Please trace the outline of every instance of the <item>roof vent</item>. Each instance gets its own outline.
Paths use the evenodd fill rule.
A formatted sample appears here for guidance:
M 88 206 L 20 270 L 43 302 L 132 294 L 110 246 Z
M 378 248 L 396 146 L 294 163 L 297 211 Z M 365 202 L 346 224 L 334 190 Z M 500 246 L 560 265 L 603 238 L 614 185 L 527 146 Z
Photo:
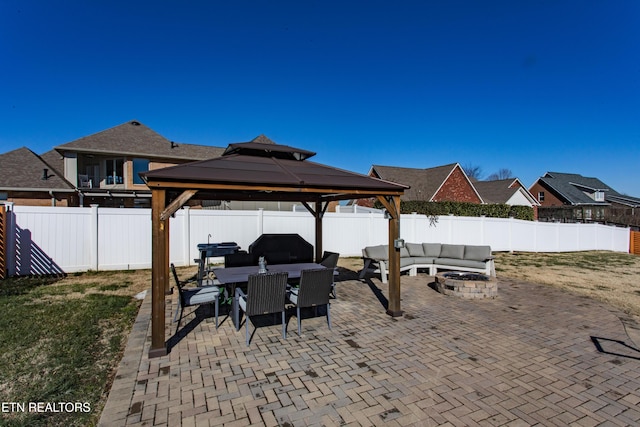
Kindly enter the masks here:
M 178 147 L 178 143 L 177 145 L 174 141 L 171 141 L 171 148 L 174 149 L 172 148 L 176 148 Z
M 132 120 L 131 125 L 136 126 L 140 126 L 140 123 L 137 121 L 133 121 Z
M 49 175 L 48 170 L 47 168 L 43 168 L 43 173 L 41 179 L 42 180 L 47 180 L 55 175 L 51 174 L 53 175 Z

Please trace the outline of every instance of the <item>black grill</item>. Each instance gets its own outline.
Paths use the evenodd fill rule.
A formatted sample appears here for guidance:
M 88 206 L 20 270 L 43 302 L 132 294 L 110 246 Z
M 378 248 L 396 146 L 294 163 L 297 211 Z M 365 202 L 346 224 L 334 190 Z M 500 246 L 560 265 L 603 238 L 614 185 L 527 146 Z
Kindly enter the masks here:
M 263 255 L 269 264 L 298 263 L 313 262 L 314 252 L 313 246 L 297 234 L 263 234 L 249 246 L 249 252 L 256 259 Z

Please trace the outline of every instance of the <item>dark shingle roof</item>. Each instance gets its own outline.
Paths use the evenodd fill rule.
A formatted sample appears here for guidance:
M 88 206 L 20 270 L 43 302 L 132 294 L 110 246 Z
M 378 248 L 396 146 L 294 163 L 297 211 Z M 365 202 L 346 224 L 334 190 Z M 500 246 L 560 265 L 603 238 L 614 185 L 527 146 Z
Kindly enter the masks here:
M 618 194 L 606 194 L 605 199 L 610 202 L 615 203 L 622 204 L 631 207 L 640 207 L 640 198 Z
M 201 160 L 219 157 L 224 152 L 225 148 L 190 144 L 176 143 L 169 140 L 138 121 L 131 121 L 83 138 L 55 147 L 57 151 L 69 151 L 112 155 L 135 156 L 160 159 Z
M 267 137 L 263 134 L 262 134 L 258 136 L 251 141 L 252 142 L 264 144 L 276 144 L 274 141 Z
M 47 163 L 40 157 L 27 148 L 23 147 L 0 155 L 0 189 L 6 191 L 32 191 L 37 190 L 74 191 L 74 187 L 53 167 Z M 47 174 L 47 179 L 42 179 L 44 174 L 44 169 L 48 169 Z
M 535 198 L 522 184 L 518 178 L 508 178 L 510 179 L 487 181 L 474 181 L 473 184 L 476 189 L 480 194 L 482 198 L 486 203 L 497 204 L 505 204 L 518 192 L 522 192 L 523 196 L 533 205 L 539 205 L 538 201 Z
M 476 189 L 480 194 L 482 198 L 486 203 L 499 204 L 504 204 L 519 190 L 520 186 L 518 185 L 512 185 L 516 181 L 513 177 L 509 179 L 488 181 L 474 181 L 473 184 Z
M 430 201 L 434 196 L 443 183 L 457 165 L 456 163 L 426 169 L 408 168 L 389 166 L 373 165 L 372 170 L 376 176 L 382 179 L 393 182 L 406 185 L 410 185 L 410 189 L 406 190 L 402 198 L 405 200 L 419 200 Z
M 598 190 L 605 191 L 605 198 L 608 193 L 617 193 L 597 178 L 587 177 L 577 174 L 553 172 L 548 172 L 543 176 L 539 180 L 554 191 L 568 202 L 575 205 L 586 204 L 592 205 L 595 204 L 608 204 L 605 202 L 597 202 L 592 198 L 581 190 L 581 188 L 593 191 Z
M 60 153 L 55 150 L 52 150 L 40 155 L 41 159 L 47 163 L 51 168 L 55 169 L 56 172 L 60 174 L 60 176 L 64 176 L 64 158 Z

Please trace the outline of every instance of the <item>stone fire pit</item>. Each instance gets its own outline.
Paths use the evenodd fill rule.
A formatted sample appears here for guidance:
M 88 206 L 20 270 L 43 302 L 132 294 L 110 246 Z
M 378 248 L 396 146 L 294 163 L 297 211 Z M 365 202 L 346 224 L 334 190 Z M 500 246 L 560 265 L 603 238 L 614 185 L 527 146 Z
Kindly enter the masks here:
M 436 288 L 442 294 L 455 296 L 472 299 L 483 298 L 493 298 L 497 297 L 497 281 L 495 277 L 491 277 L 480 273 L 464 272 L 444 272 L 436 274 L 435 280 Z

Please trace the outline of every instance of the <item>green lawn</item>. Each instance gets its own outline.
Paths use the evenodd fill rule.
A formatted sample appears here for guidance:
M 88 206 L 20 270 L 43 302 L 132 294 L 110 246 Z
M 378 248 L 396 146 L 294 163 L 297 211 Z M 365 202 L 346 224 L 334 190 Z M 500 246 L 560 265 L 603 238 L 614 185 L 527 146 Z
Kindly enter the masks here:
M 114 290 L 127 286 L 117 274 L 111 279 L 92 282 L 92 273 L 86 273 L 76 283 L 48 278 L 25 278 L 0 280 L 0 403 L 4 403 L 0 416 L 0 425 L 13 426 L 83 426 L 96 425 L 116 367 L 121 357 L 123 347 L 138 310 L 139 302 L 130 296 L 117 294 Z M 40 412 L 29 412 L 30 407 L 40 403 Z

